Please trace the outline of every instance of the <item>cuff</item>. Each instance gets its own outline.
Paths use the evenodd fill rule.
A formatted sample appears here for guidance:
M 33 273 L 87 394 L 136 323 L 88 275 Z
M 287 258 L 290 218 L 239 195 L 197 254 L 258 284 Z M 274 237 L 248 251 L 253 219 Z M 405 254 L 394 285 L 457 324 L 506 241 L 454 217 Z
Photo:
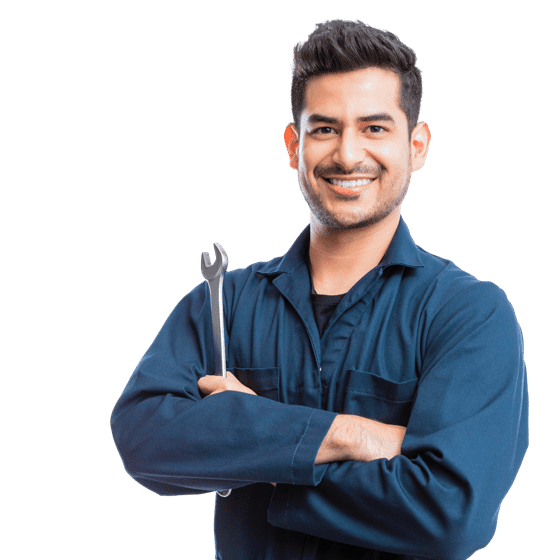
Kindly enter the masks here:
M 292 476 L 293 484 L 310 486 L 316 486 L 321 480 L 329 464 L 319 465 L 315 465 L 315 460 L 320 447 L 337 414 L 333 412 L 317 409 L 316 408 L 310 418 L 307 427 L 294 452 L 292 463 Z

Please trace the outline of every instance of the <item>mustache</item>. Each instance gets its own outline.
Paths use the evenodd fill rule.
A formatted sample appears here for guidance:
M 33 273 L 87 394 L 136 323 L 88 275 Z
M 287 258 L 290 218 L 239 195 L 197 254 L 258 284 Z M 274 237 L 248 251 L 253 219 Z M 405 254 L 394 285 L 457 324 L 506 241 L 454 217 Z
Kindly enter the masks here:
M 377 176 L 381 174 L 383 170 L 383 166 L 375 167 L 359 165 L 349 171 L 339 166 L 335 165 L 333 166 L 316 167 L 314 171 L 314 177 L 316 178 L 328 175 L 353 175 L 360 174 Z

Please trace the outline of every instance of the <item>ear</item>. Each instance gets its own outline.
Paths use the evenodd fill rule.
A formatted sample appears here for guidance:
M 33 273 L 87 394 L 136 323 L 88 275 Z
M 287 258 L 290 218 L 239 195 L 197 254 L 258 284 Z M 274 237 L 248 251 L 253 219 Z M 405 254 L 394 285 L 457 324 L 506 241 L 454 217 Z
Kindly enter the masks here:
M 290 166 L 294 169 L 298 169 L 298 156 L 297 152 L 298 146 L 298 137 L 295 125 L 292 123 L 286 127 L 284 135 L 284 139 L 288 152 L 290 159 Z
M 418 170 L 422 168 L 427 157 L 429 145 L 431 138 L 431 134 L 428 125 L 424 122 L 419 122 L 412 131 L 411 140 L 411 149 L 412 171 Z

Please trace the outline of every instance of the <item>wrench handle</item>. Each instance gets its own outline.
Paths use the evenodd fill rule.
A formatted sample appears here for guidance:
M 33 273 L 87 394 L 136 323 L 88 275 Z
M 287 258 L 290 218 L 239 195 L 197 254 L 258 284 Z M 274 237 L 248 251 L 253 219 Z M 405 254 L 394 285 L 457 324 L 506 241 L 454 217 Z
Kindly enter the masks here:
M 219 276 L 208 281 L 210 291 L 211 301 L 212 326 L 213 336 L 214 362 L 214 374 L 227 377 L 225 353 L 224 325 L 223 312 L 223 274 L 220 274 Z
M 206 280 L 210 289 L 210 304 L 212 311 L 212 337 L 214 341 L 214 375 L 220 374 L 224 377 L 227 377 L 226 366 L 226 349 L 224 335 L 224 312 L 222 292 L 223 292 L 223 282 L 224 276 L 221 274 L 211 280 Z M 231 490 L 217 490 L 216 493 L 223 498 L 227 498 L 231 494 Z
M 219 273 L 213 278 L 209 279 L 205 276 L 209 286 L 211 305 L 212 324 L 214 359 L 214 374 L 227 377 L 225 350 L 224 323 L 223 314 L 223 276 L 227 267 L 227 256 L 224 250 L 218 245 L 222 258 L 220 262 L 218 258 L 218 249 L 216 249 L 217 260 L 215 264 L 221 262 L 218 266 Z M 209 265 L 208 254 L 203 252 L 202 259 L 203 274 L 208 271 Z M 216 492 L 220 497 L 228 497 L 231 493 L 231 489 Z

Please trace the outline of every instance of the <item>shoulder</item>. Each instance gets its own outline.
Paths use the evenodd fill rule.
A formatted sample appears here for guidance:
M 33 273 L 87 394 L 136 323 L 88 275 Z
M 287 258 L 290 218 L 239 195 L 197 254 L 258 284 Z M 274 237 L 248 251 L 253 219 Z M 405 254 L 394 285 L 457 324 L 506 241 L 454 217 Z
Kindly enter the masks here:
M 521 333 L 514 310 L 503 289 L 491 281 L 481 280 L 463 270 L 451 261 L 437 256 L 419 248 L 424 268 L 414 270 L 421 287 L 419 296 L 422 300 L 422 311 L 425 333 L 429 339 L 445 334 L 473 332 L 480 328 L 480 332 L 492 330 L 496 333 L 500 332 L 519 342 L 521 338 Z
M 270 294 L 269 288 L 273 279 L 278 275 L 273 272 L 281 261 L 283 257 L 277 257 L 268 262 L 264 261 L 256 262 L 246 267 L 227 271 L 224 277 L 223 289 L 224 301 L 227 307 L 235 309 L 241 297 L 245 299 L 249 298 L 257 299 L 266 294 Z
M 224 290 L 230 292 L 234 292 L 245 289 L 252 285 L 260 284 L 264 282 L 268 283 L 268 278 L 274 278 L 275 274 L 271 274 L 269 271 L 274 270 L 276 266 L 280 263 L 283 257 L 277 257 L 269 261 L 262 261 L 256 262 L 246 267 L 227 271 L 224 277 Z
M 226 312 L 229 307 L 236 304 L 242 294 L 247 294 L 247 289 L 251 292 L 269 284 L 269 278 L 258 271 L 280 261 L 281 256 L 268 262 L 256 262 L 247 267 L 228 271 L 224 274 L 223 287 L 224 308 Z M 197 320 L 208 315 L 206 307 L 210 305 L 210 296 L 208 284 L 205 280 L 196 286 L 179 301 L 166 322 L 184 321 L 185 314 Z
M 442 307 L 454 301 L 458 302 L 468 300 L 475 307 L 497 304 L 511 306 L 504 291 L 493 282 L 479 279 L 459 267 L 452 261 L 430 253 L 418 247 L 422 262 L 424 266 L 413 271 L 419 290 L 423 290 L 423 294 L 432 307 Z

